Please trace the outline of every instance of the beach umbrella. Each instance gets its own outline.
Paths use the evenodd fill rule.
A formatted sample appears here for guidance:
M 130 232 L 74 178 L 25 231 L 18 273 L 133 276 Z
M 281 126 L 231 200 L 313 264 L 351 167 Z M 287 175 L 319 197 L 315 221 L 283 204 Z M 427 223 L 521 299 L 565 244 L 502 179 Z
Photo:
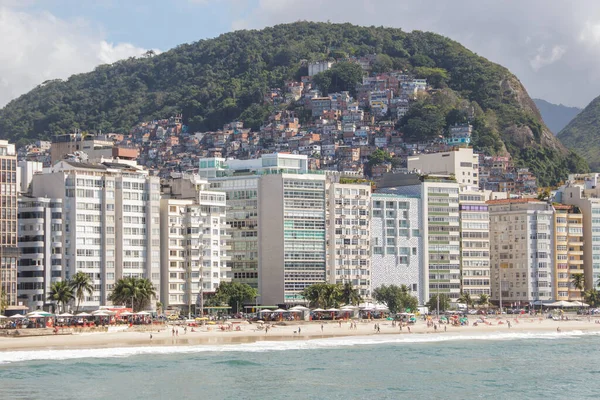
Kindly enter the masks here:
M 261 320 L 254 321 L 258 324 L 264 324 L 265 322 Z
M 589 307 L 589 304 L 584 303 L 579 301 L 573 301 L 572 304 L 576 306 L 583 307 Z
M 275 310 L 272 311 L 275 313 L 283 313 L 288 311 L 286 310 L 284 310 L 279 308 Z
M 26 317 L 20 314 L 16 314 L 11 316 L 8 318 L 13 319 L 22 319 Z
M 102 309 L 100 309 L 93 312 L 92 313 L 93 315 L 102 314 L 111 315 L 115 315 L 116 313 L 116 312 L 108 310 Z
M 339 312 L 340 310 L 335 308 L 331 308 L 324 311 L 328 312 Z
M 72 317 L 75 315 L 68 313 L 63 313 L 56 316 L 60 317 Z
M 5 315 L 0 315 L 0 319 L 5 319 L 9 317 L 3 316 Z
M 300 313 L 303 311 L 296 309 L 289 309 L 291 310 L 287 310 L 287 312 L 296 313 Z
M 110 316 L 110 314 L 102 312 L 97 312 L 92 315 L 94 316 Z
M 93 315 L 88 313 L 82 312 L 78 314 L 75 316 L 80 317 L 90 317 Z
M 310 309 L 306 307 L 301 305 L 297 305 L 289 309 L 292 310 L 296 310 L 305 311 Z
M 346 305 L 341 307 L 341 310 L 353 310 L 357 308 L 358 307 L 350 305 Z
M 269 309 L 265 309 L 263 310 L 262 310 L 258 313 L 271 313 L 275 311 Z
M 36 310 L 38 311 L 31 312 L 26 315 L 29 317 L 37 318 L 40 317 L 49 317 L 53 315 L 54 314 L 48 313 L 47 312 L 40 310 Z
M 134 315 L 134 314 L 128 311 L 121 313 L 120 316 L 127 316 Z
M 314 312 L 324 312 L 325 310 L 320 308 L 316 308 L 316 309 L 311 310 Z
M 141 311 L 137 313 L 134 315 L 145 316 L 151 315 L 152 314 L 146 311 Z

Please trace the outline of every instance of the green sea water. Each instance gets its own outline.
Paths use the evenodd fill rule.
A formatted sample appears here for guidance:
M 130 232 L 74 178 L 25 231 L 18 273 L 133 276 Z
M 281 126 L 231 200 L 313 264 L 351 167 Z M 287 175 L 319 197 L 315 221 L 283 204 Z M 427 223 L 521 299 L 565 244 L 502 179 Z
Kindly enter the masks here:
M 0 352 L 0 399 L 321 399 L 580 399 L 600 397 L 600 335 L 575 332 L 571 333 L 501 333 L 485 335 L 457 336 L 440 334 L 418 335 L 390 335 L 280 342 L 264 342 L 237 345 L 174 347 L 145 347 L 114 349 L 24 351 L 18 352 Z

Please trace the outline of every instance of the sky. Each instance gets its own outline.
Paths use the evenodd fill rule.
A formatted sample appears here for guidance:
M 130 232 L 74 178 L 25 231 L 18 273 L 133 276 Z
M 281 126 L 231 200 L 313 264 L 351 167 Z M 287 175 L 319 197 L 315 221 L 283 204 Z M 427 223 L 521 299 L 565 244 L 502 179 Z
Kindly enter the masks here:
M 302 20 L 339 22 L 401 28 L 406 31 L 419 30 L 437 32 L 458 41 L 476 53 L 507 67 L 522 81 L 531 96 L 559 104 L 584 107 L 600 93 L 600 0 L 594 0 L 285 0 L 0 0 L 0 107 L 48 79 L 64 79 L 73 74 L 91 71 L 95 66 L 142 54 L 149 49 L 164 52 L 180 44 L 210 38 L 238 29 L 258 29 L 268 26 Z

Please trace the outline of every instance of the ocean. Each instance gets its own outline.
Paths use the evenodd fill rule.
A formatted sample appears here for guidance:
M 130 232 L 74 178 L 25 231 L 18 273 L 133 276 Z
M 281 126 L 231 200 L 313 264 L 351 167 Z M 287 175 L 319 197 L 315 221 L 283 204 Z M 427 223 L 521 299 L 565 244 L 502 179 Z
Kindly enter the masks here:
M 168 346 L 75 350 L 60 350 L 0 352 L 0 399 L 206 399 L 460 399 L 579 399 L 600 397 L 600 334 L 578 332 L 547 333 L 506 333 L 459 335 L 444 334 L 408 335 L 389 335 L 324 339 L 305 341 L 278 341 L 216 346 Z

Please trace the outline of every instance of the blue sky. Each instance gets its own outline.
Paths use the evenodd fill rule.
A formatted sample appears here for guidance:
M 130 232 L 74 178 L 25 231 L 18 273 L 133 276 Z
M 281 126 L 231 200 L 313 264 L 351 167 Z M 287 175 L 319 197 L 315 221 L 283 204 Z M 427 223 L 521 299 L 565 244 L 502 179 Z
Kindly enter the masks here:
M 232 21 L 258 6 L 258 1 L 236 2 L 213 0 L 100 0 L 45 0 L 33 2 L 23 8 L 32 12 L 48 12 L 64 20 L 83 18 L 89 21 L 100 30 L 104 31 L 106 40 L 113 43 L 128 42 L 139 47 L 167 50 L 179 44 L 213 37 L 232 30 Z
M 531 95 L 556 103 L 583 107 L 600 93 L 600 0 L 488 0 L 182 0 L 0 0 L 0 107 L 48 79 L 66 79 L 72 74 L 86 72 L 99 65 L 142 54 L 149 49 L 165 51 L 178 45 L 212 37 L 237 29 L 255 29 L 300 20 L 346 22 L 362 25 L 391 26 L 410 31 L 415 29 L 439 33 L 456 40 L 477 53 L 510 69 L 523 83 Z

